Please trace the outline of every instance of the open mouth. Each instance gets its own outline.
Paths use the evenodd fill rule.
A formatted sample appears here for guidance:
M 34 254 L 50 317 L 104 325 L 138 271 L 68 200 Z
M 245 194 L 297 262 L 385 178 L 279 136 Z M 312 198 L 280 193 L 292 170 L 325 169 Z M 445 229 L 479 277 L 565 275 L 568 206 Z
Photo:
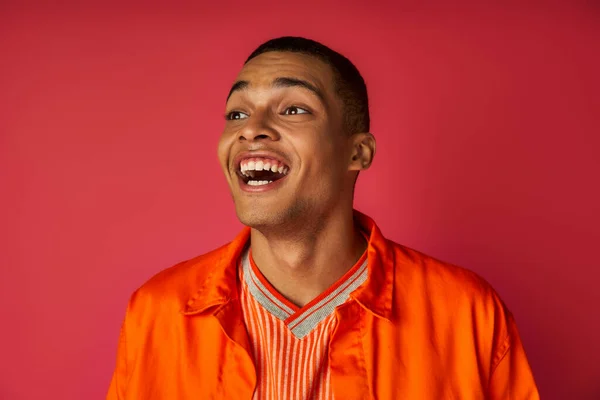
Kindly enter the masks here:
M 238 167 L 238 174 L 245 184 L 252 186 L 261 186 L 270 184 L 283 178 L 289 173 L 289 167 L 280 161 L 271 158 L 257 157 L 250 158 L 242 159 Z

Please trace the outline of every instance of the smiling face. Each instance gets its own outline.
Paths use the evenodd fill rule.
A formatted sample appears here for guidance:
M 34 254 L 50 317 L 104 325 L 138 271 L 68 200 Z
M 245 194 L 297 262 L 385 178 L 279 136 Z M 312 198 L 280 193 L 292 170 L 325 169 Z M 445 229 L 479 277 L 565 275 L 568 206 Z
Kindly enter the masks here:
M 351 206 L 355 171 L 361 169 L 352 158 L 357 138 L 347 134 L 343 127 L 342 101 L 336 96 L 333 70 L 327 64 L 312 56 L 289 52 L 267 52 L 249 60 L 239 74 L 227 102 L 225 127 L 219 142 L 218 155 L 234 200 L 238 217 L 245 225 L 257 228 L 293 225 L 322 216 L 337 206 Z

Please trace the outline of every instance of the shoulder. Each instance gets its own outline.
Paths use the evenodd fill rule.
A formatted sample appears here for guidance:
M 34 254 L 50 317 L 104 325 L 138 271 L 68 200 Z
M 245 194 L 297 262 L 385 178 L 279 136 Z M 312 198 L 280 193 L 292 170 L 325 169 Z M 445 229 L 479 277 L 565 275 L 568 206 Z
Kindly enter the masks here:
M 467 358 L 471 355 L 478 360 L 479 364 L 489 375 L 513 345 L 519 346 L 519 340 L 514 317 L 491 284 L 474 272 L 467 269 L 438 259 L 421 252 L 393 242 L 387 242 L 393 256 L 394 290 L 393 296 L 398 326 L 426 336 L 429 344 L 435 348 L 460 354 Z
M 512 319 L 512 315 L 494 288 L 483 278 L 474 272 L 462 267 L 435 258 L 418 251 L 390 241 L 394 258 L 394 282 L 396 304 L 402 312 L 415 315 L 422 314 L 434 314 L 436 327 L 447 329 L 469 329 L 487 336 L 505 337 L 507 333 L 507 327 Z
M 393 251 L 395 263 L 395 275 L 396 281 L 411 282 L 414 289 L 424 291 L 433 296 L 442 298 L 455 297 L 476 300 L 498 297 L 497 293 L 487 281 L 476 273 L 470 270 L 436 258 L 397 243 L 388 241 Z
M 442 261 L 410 248 L 391 242 L 395 261 L 394 266 L 394 298 L 398 313 L 407 322 L 423 328 L 438 337 L 473 348 L 478 348 L 481 354 L 487 354 L 488 359 L 496 362 L 507 349 L 511 327 L 515 324 L 513 316 L 492 286 L 483 278 L 474 272 L 462 267 Z
M 221 265 L 220 261 L 230 244 L 229 243 L 209 252 L 178 263 L 157 273 L 141 285 L 131 296 L 129 307 L 140 311 L 147 310 L 155 313 L 167 308 L 171 311 L 181 311 L 182 307 L 190 297 L 197 293 L 198 289 L 203 287 L 208 277 Z

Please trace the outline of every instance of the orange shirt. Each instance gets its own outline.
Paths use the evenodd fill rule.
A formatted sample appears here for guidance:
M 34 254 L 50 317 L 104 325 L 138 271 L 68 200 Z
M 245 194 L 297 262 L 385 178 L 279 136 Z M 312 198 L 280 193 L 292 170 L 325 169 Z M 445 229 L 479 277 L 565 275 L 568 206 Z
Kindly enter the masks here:
M 331 389 L 336 399 L 462 399 L 540 399 L 513 317 L 491 287 L 474 273 L 442 262 L 385 239 L 373 221 L 357 211 L 354 220 L 369 234 L 368 253 L 368 278 L 335 312 L 336 323 L 329 342 L 329 364 Z M 249 238 L 250 228 L 245 228 L 233 242 L 209 253 L 179 264 L 154 276 L 131 296 L 120 335 L 116 367 L 107 396 L 108 400 L 199 399 L 251 399 L 256 388 L 257 374 L 237 288 L 237 264 Z
M 358 288 L 367 278 L 367 256 L 366 252 L 351 269 L 328 289 L 303 307 L 299 307 L 289 301 L 273 288 L 253 262 L 250 251 L 244 251 L 240 271 L 240 297 L 245 325 L 247 329 L 257 375 L 257 383 L 253 398 L 257 400 L 279 400 L 283 399 L 296 400 L 310 399 L 315 400 L 333 400 L 328 354 L 330 338 L 337 321 L 334 309 L 346 302 L 352 292 Z

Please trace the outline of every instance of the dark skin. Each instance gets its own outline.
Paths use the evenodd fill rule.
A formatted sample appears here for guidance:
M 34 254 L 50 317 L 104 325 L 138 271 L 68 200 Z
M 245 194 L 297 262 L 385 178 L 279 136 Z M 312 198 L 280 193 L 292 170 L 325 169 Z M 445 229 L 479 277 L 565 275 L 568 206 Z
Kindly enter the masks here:
M 349 134 L 343 127 L 343 103 L 336 94 L 333 71 L 327 64 L 312 56 L 288 52 L 266 52 L 248 62 L 239 73 L 226 105 L 226 124 L 219 143 L 218 155 L 233 197 L 239 220 L 251 228 L 251 247 L 254 261 L 265 277 L 279 293 L 298 306 L 303 306 L 327 289 L 355 264 L 366 249 L 366 242 L 353 223 L 353 189 L 356 175 L 371 165 L 376 147 L 374 136 L 367 132 Z M 239 167 L 235 165 L 234 158 L 242 151 L 269 151 L 278 154 L 289 168 L 289 173 L 275 189 L 257 193 L 249 193 L 242 190 L 236 174 Z

